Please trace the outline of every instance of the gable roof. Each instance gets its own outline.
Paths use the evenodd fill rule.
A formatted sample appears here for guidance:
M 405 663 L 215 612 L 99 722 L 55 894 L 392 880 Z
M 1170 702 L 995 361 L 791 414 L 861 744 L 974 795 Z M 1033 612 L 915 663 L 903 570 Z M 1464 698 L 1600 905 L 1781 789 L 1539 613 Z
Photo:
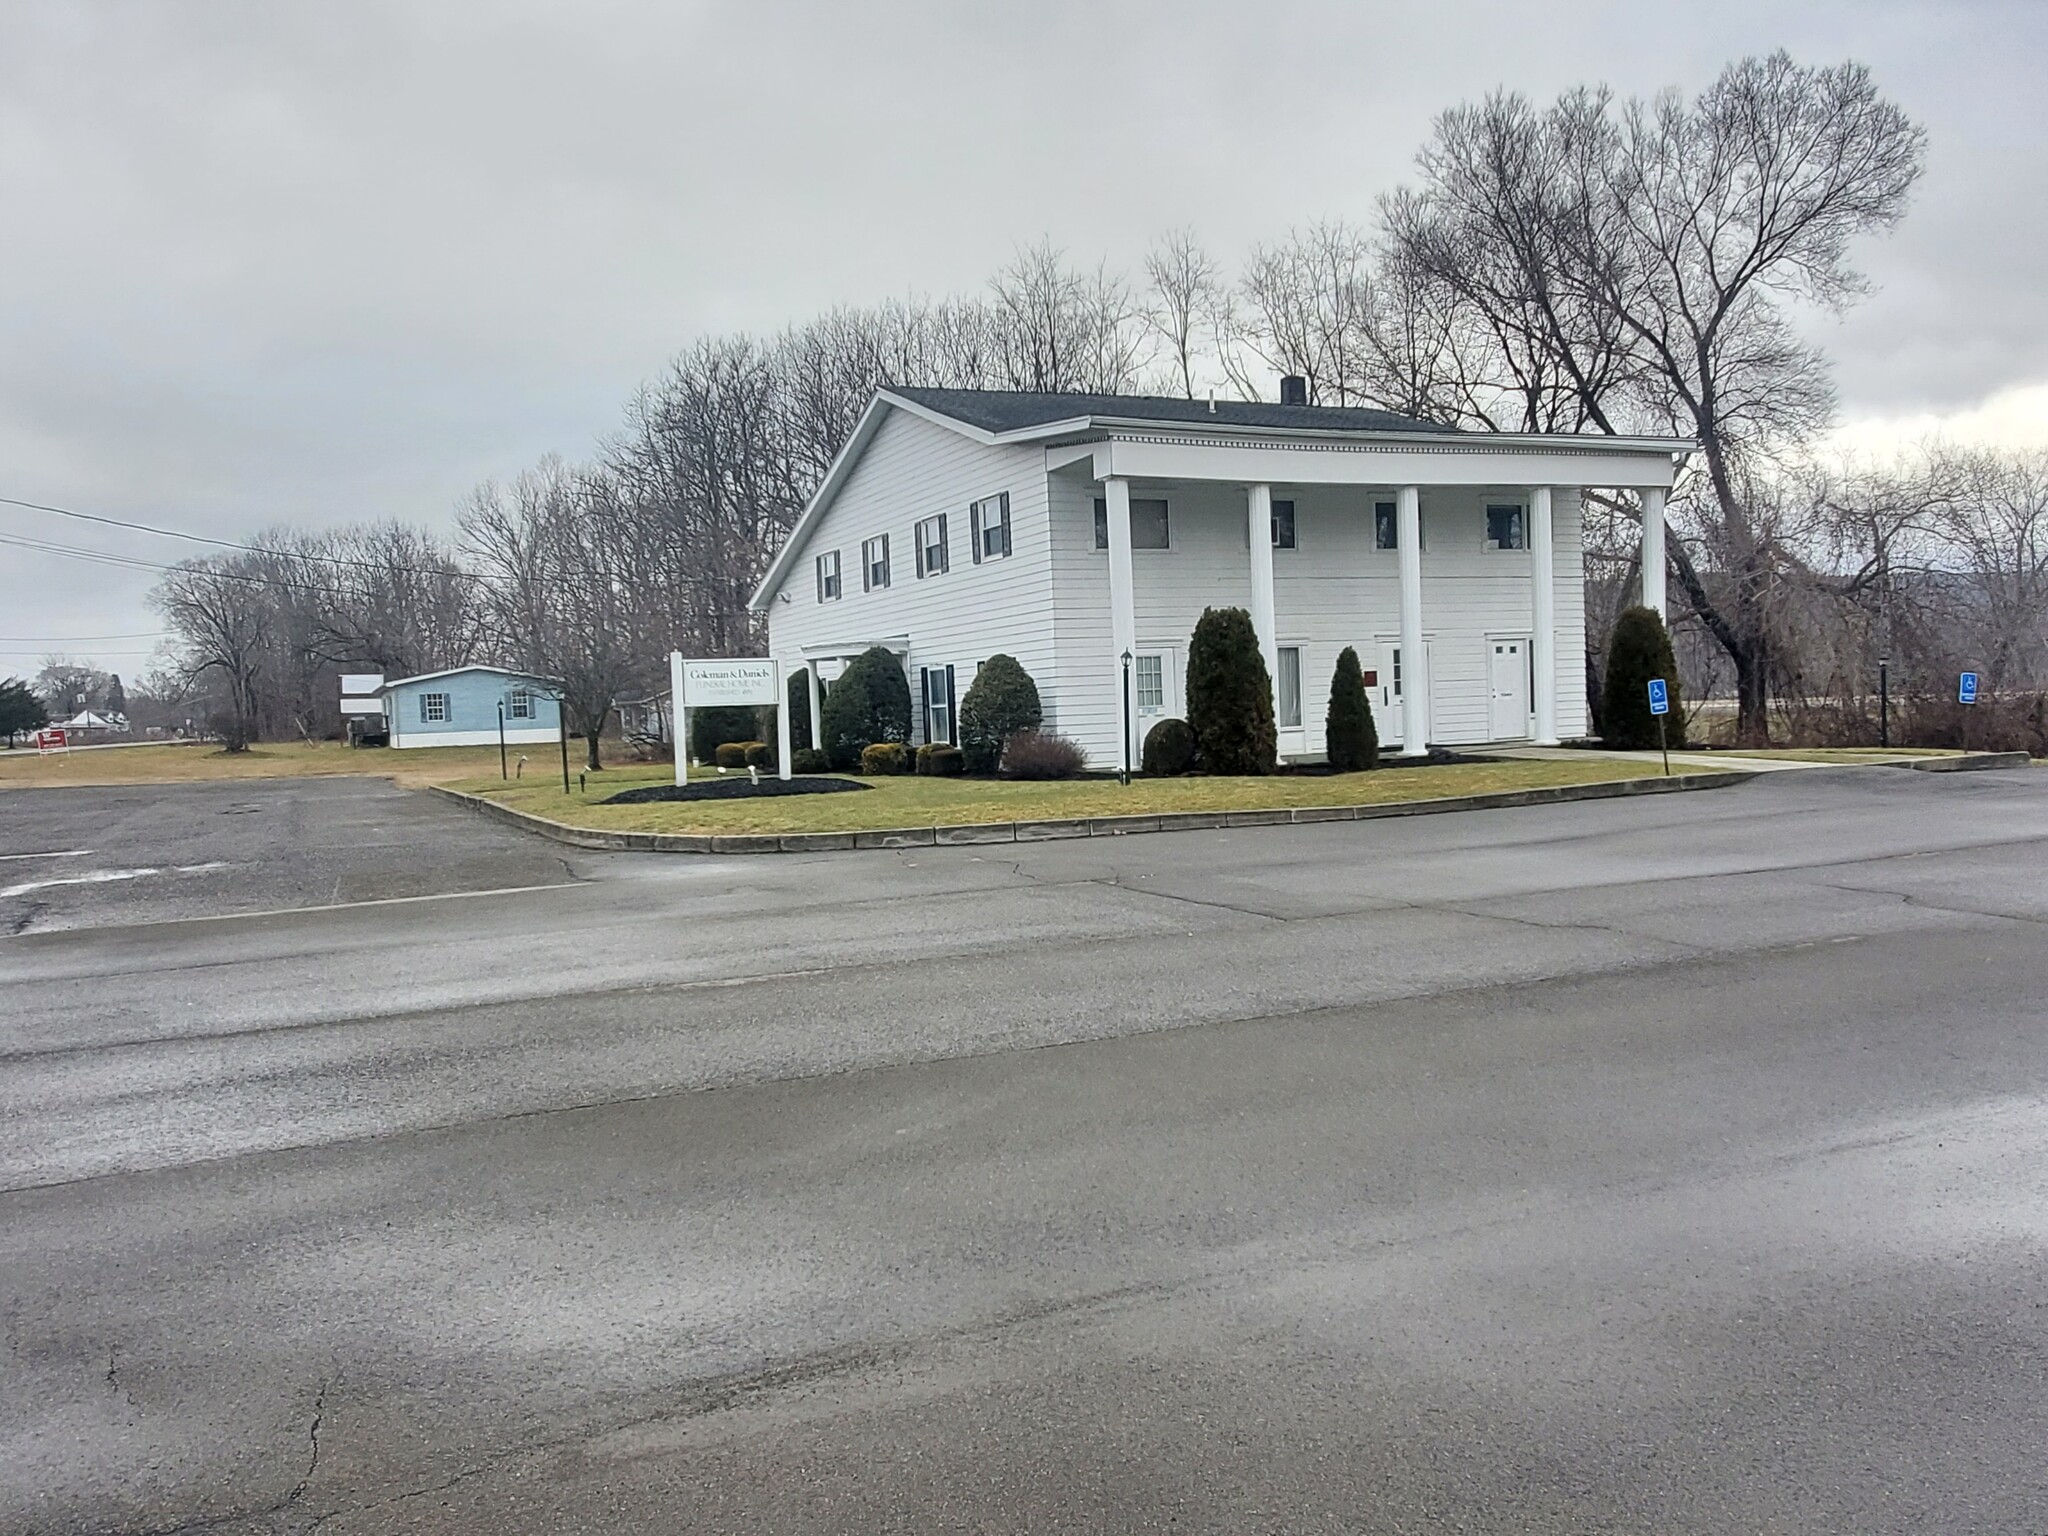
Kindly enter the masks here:
M 1068 424 L 1097 425 L 1107 422 L 1144 422 L 1204 428 L 1258 428 L 1320 432 L 1357 431 L 1450 434 L 1460 429 L 1371 408 L 1282 405 L 1259 401 L 1193 400 L 1176 397 L 911 388 L 890 388 L 884 392 L 937 414 L 999 436 Z
M 489 673 L 520 681 L 532 682 L 552 686 L 554 681 L 534 674 L 478 663 L 463 666 L 388 680 L 375 692 L 380 693 L 388 692 L 400 686 L 471 673 Z

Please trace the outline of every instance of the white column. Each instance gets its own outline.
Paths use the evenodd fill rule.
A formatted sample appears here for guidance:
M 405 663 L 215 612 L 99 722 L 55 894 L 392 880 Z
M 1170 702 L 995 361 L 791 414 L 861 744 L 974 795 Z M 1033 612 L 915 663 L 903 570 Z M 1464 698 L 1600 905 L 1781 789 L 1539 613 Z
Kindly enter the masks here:
M 1268 484 L 1249 486 L 1247 504 L 1250 557 L 1251 617 L 1274 696 L 1276 719 L 1278 707 L 1277 645 L 1271 524 L 1272 516 L 1271 488 Z
M 792 776 L 792 730 L 788 697 L 786 664 L 778 662 L 775 669 L 777 696 L 776 714 L 777 728 L 778 777 L 787 782 Z
M 1528 540 L 1531 565 L 1532 595 L 1532 629 L 1531 644 L 1534 738 L 1538 745 L 1557 745 L 1556 707 L 1558 686 L 1556 656 L 1555 587 L 1552 492 L 1549 486 L 1530 487 Z
M 1661 619 L 1666 618 L 1665 491 L 1660 488 L 1646 488 L 1641 491 L 1642 536 L 1641 541 L 1642 603 L 1657 613 Z
M 1403 742 L 1400 757 L 1419 756 L 1427 754 L 1428 686 L 1422 608 L 1422 585 L 1418 486 L 1404 486 L 1397 492 L 1397 540 L 1400 586 L 1400 629 L 1402 672 Z
M 1122 767 L 1126 750 L 1135 769 L 1138 761 L 1138 747 L 1131 742 L 1135 722 L 1126 711 L 1124 696 L 1123 656 L 1135 649 L 1135 609 L 1128 481 L 1113 476 L 1104 480 L 1109 561 L 1112 650 L 1110 661 L 1114 707 L 1125 745 L 1113 767 Z
M 820 661 L 813 658 L 805 661 L 810 723 L 811 745 L 813 750 L 820 750 L 822 746 L 821 716 L 822 712 L 822 691 L 819 673 Z

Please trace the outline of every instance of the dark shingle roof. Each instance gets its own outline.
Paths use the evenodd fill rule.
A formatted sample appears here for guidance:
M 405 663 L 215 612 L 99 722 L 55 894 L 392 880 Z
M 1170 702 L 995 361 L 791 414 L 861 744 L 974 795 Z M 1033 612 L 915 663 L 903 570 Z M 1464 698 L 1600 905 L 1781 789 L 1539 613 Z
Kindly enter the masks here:
M 1377 409 L 1289 405 L 1216 399 L 1213 412 L 1208 401 L 1171 397 L 940 389 L 903 387 L 888 391 L 958 421 L 995 433 L 1018 431 L 1087 415 L 1209 427 L 1244 427 L 1319 430 L 1447 433 L 1457 429 Z

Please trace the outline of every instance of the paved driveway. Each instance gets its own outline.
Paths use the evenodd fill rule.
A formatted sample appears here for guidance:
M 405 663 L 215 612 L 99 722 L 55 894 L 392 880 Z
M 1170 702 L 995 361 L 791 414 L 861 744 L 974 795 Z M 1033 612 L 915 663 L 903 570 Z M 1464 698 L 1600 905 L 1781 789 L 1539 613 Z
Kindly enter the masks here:
M 2041 1528 L 2048 1358 L 2048 1009 L 2041 984 L 2048 891 L 2048 773 L 1936 776 L 1868 769 L 1779 775 L 1731 792 L 1387 822 L 799 859 L 571 858 L 427 801 L 364 802 L 451 854 L 401 900 L 355 906 L 273 869 L 245 916 L 232 890 L 192 909 L 65 908 L 0 947 L 0 1529 L 273 1532 L 764 1530 L 2009 1531 Z

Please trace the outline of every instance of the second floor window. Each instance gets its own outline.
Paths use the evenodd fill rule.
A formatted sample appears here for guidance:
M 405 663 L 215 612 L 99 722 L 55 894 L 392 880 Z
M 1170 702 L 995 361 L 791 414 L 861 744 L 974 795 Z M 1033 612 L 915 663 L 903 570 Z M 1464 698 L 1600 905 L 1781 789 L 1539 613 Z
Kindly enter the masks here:
M 842 589 L 839 552 L 835 550 L 819 554 L 816 563 L 819 602 L 831 601 L 840 598 Z
M 1396 550 L 1398 546 L 1398 516 L 1397 503 L 1393 501 L 1380 501 L 1375 503 L 1374 516 L 1375 548 L 1384 551 Z
M 883 534 L 863 542 L 863 559 L 864 591 L 886 589 L 890 583 L 889 535 Z
M 1526 548 L 1526 534 L 1524 508 L 1517 504 L 1491 504 L 1486 508 L 1487 548 L 1494 550 L 1520 550 Z
M 972 503 L 970 509 L 970 532 L 975 563 L 1009 556 L 1011 552 L 1010 506 L 1008 492 Z
M 1292 500 L 1276 500 L 1271 503 L 1272 546 L 1276 549 L 1294 549 L 1296 545 L 1295 504 Z
M 916 573 L 919 578 L 944 573 L 948 568 L 948 547 L 945 515 L 941 514 L 919 521 L 914 529 L 917 561 Z
M 1169 548 L 1169 509 L 1166 500 L 1131 498 L 1130 506 L 1131 547 L 1135 550 L 1163 550 Z M 1095 525 L 1095 548 L 1107 550 L 1108 546 L 1107 500 L 1098 497 L 1094 502 Z

